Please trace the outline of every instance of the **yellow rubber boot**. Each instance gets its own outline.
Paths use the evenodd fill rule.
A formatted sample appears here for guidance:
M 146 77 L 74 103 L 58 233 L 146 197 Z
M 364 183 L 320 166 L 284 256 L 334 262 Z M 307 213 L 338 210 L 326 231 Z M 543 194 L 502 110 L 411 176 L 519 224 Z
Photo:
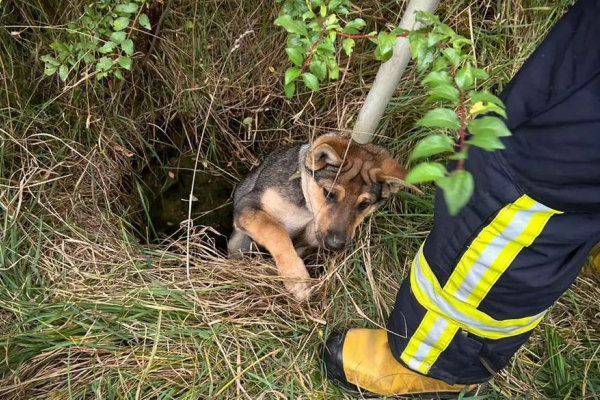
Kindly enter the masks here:
M 594 248 L 591 253 L 593 262 L 592 260 L 593 265 L 598 272 L 600 272 L 600 243 L 598 243 Z
M 433 395 L 439 398 L 458 393 L 465 389 L 465 385 L 451 385 L 439 380 L 419 374 L 405 367 L 396 360 L 392 354 L 388 344 L 387 332 L 382 329 L 353 329 L 344 333 L 330 336 L 327 340 L 324 357 L 328 378 L 333 380 L 346 387 L 357 391 L 386 396 L 406 396 Z M 477 385 L 471 385 L 468 390 L 475 390 Z

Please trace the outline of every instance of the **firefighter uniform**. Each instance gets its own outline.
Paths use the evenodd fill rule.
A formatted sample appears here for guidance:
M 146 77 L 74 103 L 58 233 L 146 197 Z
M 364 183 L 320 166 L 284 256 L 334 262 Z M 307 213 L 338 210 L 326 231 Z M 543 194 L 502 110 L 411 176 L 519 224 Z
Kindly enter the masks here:
M 380 394 L 401 394 L 455 392 L 470 384 L 483 382 L 504 367 L 542 319 L 547 310 L 572 283 L 594 247 L 600 240 L 600 45 L 599 0 L 580 0 L 562 18 L 505 89 L 500 97 L 506 103 L 508 118 L 506 124 L 514 135 L 503 139 L 506 150 L 491 152 L 472 147 L 465 168 L 474 175 L 475 192 L 468 204 L 457 216 L 450 216 L 441 193 L 436 194 L 434 227 L 414 259 L 409 278 L 402 283 L 385 335 L 366 330 L 352 330 L 329 338 L 325 358 L 328 371 L 338 381 Z M 382 354 L 386 351 L 392 355 L 388 360 Z

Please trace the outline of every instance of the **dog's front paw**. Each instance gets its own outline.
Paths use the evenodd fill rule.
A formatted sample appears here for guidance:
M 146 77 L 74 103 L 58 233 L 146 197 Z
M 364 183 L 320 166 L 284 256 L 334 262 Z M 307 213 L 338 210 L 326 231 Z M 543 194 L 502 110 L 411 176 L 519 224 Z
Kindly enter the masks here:
M 297 301 L 302 302 L 307 301 L 310 296 L 311 285 L 305 282 L 292 281 L 288 279 L 284 283 L 287 290 L 294 296 Z
M 311 285 L 309 284 L 310 277 L 303 262 L 298 256 L 293 259 L 286 262 L 282 274 L 284 277 L 284 285 L 289 292 L 300 302 L 306 301 L 310 296 Z

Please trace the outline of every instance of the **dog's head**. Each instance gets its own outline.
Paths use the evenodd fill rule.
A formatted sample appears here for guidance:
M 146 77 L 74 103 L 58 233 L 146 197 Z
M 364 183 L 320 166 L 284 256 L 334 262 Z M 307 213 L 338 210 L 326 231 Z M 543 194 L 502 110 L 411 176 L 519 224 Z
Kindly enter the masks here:
M 308 151 L 305 162 L 307 177 L 304 189 L 306 193 L 308 208 L 314 213 L 317 235 L 320 245 L 330 250 L 343 250 L 351 240 L 358 225 L 370 214 L 377 210 L 391 194 L 398 192 L 403 187 L 414 187 L 403 182 L 407 172 L 383 148 L 373 145 L 359 145 L 346 138 L 335 135 L 325 135 L 316 139 Z

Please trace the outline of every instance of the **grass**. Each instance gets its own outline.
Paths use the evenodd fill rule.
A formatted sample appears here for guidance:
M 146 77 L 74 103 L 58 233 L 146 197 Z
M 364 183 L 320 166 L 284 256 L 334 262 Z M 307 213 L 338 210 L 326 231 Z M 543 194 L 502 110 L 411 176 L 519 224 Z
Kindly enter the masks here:
M 203 226 L 195 226 L 188 241 L 169 239 L 142 246 L 139 229 L 147 226 L 147 192 L 141 176 L 145 166 L 167 166 L 169 158 L 199 154 L 205 168 L 218 168 L 232 184 L 276 146 L 293 141 L 304 142 L 327 131 L 349 131 L 379 66 L 368 54 L 369 43 L 359 43 L 344 77 L 314 94 L 303 92 L 290 101 L 284 99 L 281 80 L 287 64 L 283 47 L 285 35 L 271 25 L 278 12 L 270 1 L 239 1 L 173 2 L 154 52 L 145 68 L 134 61 L 134 69 L 124 82 L 86 80 L 69 90 L 56 79 L 45 77 L 39 57 L 49 51 L 49 44 L 63 33 L 61 26 L 81 16 L 77 0 L 26 0 L 0 3 L 0 316 L 0 399 L 177 399 L 222 398 L 272 399 L 303 398 L 336 399 L 346 396 L 325 379 L 319 362 L 322 340 L 332 330 L 348 327 L 383 325 L 410 260 L 431 227 L 432 189 L 423 198 L 404 193 L 363 226 L 353 250 L 337 258 L 316 260 L 317 288 L 309 305 L 299 306 L 286 295 L 271 263 L 257 259 L 241 263 L 228 262 L 212 250 Z M 478 399 L 600 398 L 600 278 L 588 269 L 554 306 L 527 344 Z M 456 29 L 477 42 L 476 59 L 493 77 L 489 89 L 499 92 L 569 5 L 570 1 L 448 1 L 444 1 L 439 14 Z M 414 70 L 407 71 L 382 121 L 377 139 L 402 162 L 422 132 L 412 126 L 427 107 Z M 362 15 L 372 26 L 398 22 L 400 3 L 389 0 L 360 2 Z M 150 17 L 156 22 L 164 5 L 155 1 Z M 135 48 L 144 53 L 149 38 L 139 35 Z M 252 125 L 241 122 L 251 116 Z

